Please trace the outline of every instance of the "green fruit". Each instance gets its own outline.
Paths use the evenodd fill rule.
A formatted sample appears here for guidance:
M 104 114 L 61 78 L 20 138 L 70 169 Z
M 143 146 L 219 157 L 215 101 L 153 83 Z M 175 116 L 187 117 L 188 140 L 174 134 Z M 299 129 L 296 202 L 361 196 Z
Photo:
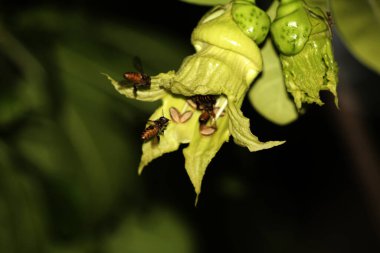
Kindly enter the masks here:
M 277 11 L 277 15 L 271 26 L 271 35 L 275 44 L 277 48 L 282 54 L 289 55 L 293 55 L 299 53 L 304 47 L 309 38 L 312 28 L 312 24 L 310 23 L 308 10 L 303 6 L 303 1 L 287 1 L 290 3 L 281 4 Z
M 262 10 L 256 6 L 247 2 L 243 1 L 234 2 L 232 9 L 232 15 L 233 19 L 242 31 L 250 38 L 258 44 L 262 43 L 265 39 L 269 31 L 271 21 L 268 15 Z

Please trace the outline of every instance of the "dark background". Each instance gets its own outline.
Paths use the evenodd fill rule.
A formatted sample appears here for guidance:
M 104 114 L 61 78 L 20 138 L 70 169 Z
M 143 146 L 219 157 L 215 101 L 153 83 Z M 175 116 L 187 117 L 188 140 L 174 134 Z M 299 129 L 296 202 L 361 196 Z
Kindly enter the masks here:
M 72 1 L 59 3 L 48 1 L 1 1 L 0 6 L 0 141 L 0 197 L 0 252 L 268 252 L 345 252 L 379 252 L 380 226 L 379 132 L 379 75 L 359 63 L 344 46 L 336 30 L 334 36 L 334 47 L 339 68 L 339 91 L 340 109 L 335 108 L 331 94 L 323 94 L 324 106 L 307 105 L 307 113 L 288 126 L 277 126 L 267 121 L 254 111 L 247 98 L 242 109 L 251 122 L 252 132 L 262 140 L 287 140 L 283 146 L 254 153 L 234 144 L 232 138 L 221 149 L 211 163 L 205 176 L 198 206 L 194 207 L 194 192 L 185 170 L 181 151 L 168 154 L 152 162 L 139 177 L 136 172 L 140 154 L 139 132 L 156 105 L 127 100 L 118 94 L 99 72 L 106 72 L 116 77 L 132 67 L 132 55 L 141 55 L 146 72 L 152 75 L 179 67 L 183 57 L 192 53 L 190 35 L 198 20 L 210 8 L 173 1 L 165 1 L 121 3 L 113 0 L 108 2 Z

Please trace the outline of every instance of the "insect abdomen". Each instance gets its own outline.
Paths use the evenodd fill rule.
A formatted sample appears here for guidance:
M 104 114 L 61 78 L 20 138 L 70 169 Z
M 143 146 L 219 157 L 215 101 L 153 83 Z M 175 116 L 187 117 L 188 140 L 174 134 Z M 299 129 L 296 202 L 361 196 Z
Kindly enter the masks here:
M 123 73 L 125 74 L 123 75 L 125 79 L 133 83 L 141 83 L 143 79 L 143 77 L 141 73 L 135 72 L 125 72 L 127 73 Z
M 159 128 L 160 129 L 157 125 L 153 125 L 149 126 L 143 131 L 141 135 L 141 139 L 144 141 L 147 141 L 157 136 L 159 132 Z

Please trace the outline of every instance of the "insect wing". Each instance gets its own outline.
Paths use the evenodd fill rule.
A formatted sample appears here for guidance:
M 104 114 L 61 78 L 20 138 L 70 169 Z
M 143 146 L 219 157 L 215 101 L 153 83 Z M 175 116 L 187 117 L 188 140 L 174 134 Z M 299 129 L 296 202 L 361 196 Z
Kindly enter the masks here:
M 133 59 L 133 64 L 137 71 L 143 74 L 144 72 L 141 60 L 139 57 L 135 56 Z

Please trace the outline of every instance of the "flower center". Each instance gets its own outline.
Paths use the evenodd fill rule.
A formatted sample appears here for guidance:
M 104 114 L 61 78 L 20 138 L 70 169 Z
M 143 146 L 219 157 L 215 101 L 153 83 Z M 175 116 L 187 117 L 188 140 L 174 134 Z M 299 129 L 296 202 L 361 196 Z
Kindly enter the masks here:
M 199 130 L 201 134 L 205 136 L 209 136 L 216 132 L 217 128 L 217 120 L 225 114 L 224 111 L 228 103 L 227 98 L 223 96 L 209 95 L 193 95 L 195 96 L 188 97 L 187 101 L 184 105 L 181 110 L 171 106 L 169 110 L 172 121 L 176 123 L 186 123 L 192 116 L 195 111 L 200 111 L 201 113 L 198 119 L 199 125 Z M 189 107 L 194 110 L 188 110 Z

